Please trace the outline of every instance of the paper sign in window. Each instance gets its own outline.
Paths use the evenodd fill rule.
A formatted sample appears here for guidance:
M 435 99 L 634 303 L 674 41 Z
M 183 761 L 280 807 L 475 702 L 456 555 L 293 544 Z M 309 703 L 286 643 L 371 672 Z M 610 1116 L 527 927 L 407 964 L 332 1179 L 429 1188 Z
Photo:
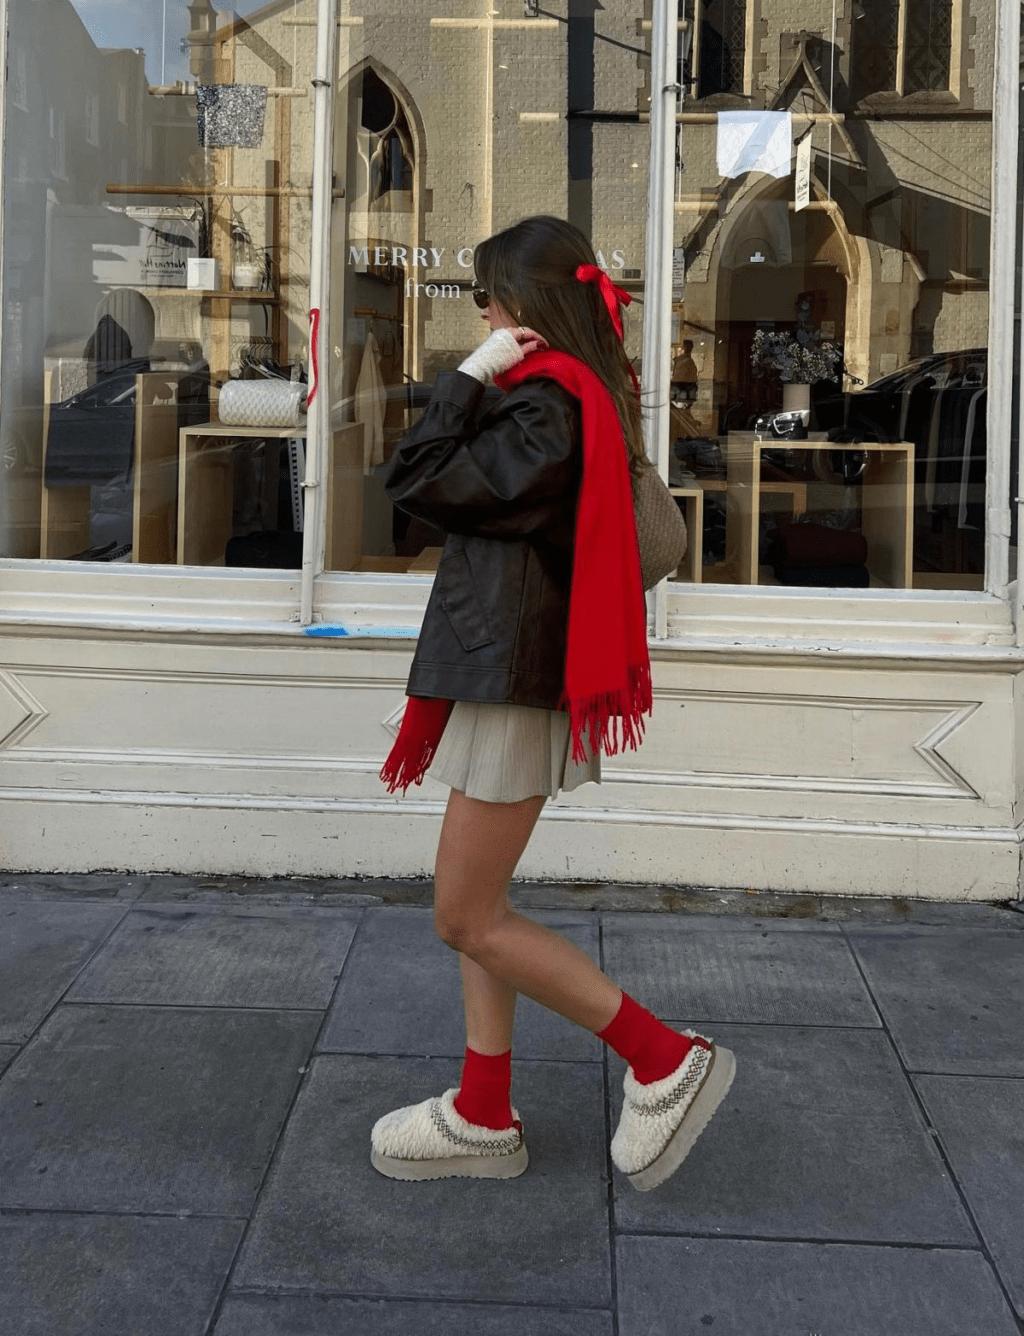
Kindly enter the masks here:
M 789 112 L 739 112 L 719 112 L 718 123 L 717 158 L 719 175 L 734 178 L 753 171 L 762 172 L 782 179 L 792 172 L 792 118 Z

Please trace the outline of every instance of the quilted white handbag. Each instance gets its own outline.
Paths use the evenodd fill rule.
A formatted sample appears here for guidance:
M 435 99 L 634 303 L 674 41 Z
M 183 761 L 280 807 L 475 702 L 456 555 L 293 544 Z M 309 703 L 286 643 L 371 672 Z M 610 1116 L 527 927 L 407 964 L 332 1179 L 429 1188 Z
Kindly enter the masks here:
M 222 423 L 230 425 L 277 427 L 285 428 L 302 424 L 306 405 L 307 386 L 303 383 L 278 380 L 230 380 L 221 387 L 218 408 L 219 418 Z

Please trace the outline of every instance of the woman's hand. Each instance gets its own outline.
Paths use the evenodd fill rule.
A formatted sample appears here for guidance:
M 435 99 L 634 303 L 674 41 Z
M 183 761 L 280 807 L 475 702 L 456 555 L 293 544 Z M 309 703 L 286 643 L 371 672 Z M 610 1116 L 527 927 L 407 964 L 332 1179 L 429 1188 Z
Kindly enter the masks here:
M 485 342 L 457 368 L 464 373 L 483 383 L 514 366 L 530 353 L 544 349 L 548 346 L 541 336 L 534 331 L 522 326 L 495 329 Z

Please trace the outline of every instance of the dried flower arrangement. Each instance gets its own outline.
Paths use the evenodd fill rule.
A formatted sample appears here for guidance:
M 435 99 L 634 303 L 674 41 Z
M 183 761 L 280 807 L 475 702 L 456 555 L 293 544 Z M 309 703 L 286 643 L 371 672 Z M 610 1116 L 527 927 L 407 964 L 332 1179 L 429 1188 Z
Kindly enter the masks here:
M 760 377 L 771 375 L 786 383 L 814 384 L 823 380 L 837 381 L 843 364 L 841 350 L 832 342 L 823 340 L 820 332 L 801 328 L 795 333 L 778 333 L 761 329 L 755 332 L 751 357 L 754 374 Z

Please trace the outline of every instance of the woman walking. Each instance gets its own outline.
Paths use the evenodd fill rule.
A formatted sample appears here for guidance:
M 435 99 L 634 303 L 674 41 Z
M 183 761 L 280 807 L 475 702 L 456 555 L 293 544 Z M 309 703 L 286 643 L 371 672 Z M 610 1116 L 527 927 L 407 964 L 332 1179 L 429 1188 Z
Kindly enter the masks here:
M 513 1017 L 520 992 L 597 1034 L 628 1062 L 624 1107 L 611 1147 L 613 1161 L 640 1190 L 655 1187 L 677 1168 L 732 1084 L 734 1056 L 700 1035 L 674 1032 L 617 987 L 586 955 L 562 937 L 511 910 L 507 887 L 548 797 L 600 778 L 600 755 L 639 745 L 651 698 L 645 611 L 629 478 L 643 456 L 639 397 L 622 344 L 621 306 L 631 300 L 598 268 L 591 246 L 578 229 L 555 218 L 534 216 L 489 239 L 477 249 L 475 298 L 492 333 L 454 374 L 440 378 L 425 413 L 400 444 L 390 467 L 388 492 L 400 509 L 441 526 L 448 534 L 414 658 L 403 726 L 381 775 L 394 792 L 429 775 L 451 787 L 435 866 L 435 925 L 440 937 L 460 954 L 467 1043 L 460 1088 L 382 1117 L 372 1130 L 372 1163 L 383 1175 L 408 1180 L 455 1176 L 515 1178 L 529 1163 L 522 1125 L 510 1101 Z M 505 393 L 498 407 L 482 409 L 483 387 L 491 377 Z

